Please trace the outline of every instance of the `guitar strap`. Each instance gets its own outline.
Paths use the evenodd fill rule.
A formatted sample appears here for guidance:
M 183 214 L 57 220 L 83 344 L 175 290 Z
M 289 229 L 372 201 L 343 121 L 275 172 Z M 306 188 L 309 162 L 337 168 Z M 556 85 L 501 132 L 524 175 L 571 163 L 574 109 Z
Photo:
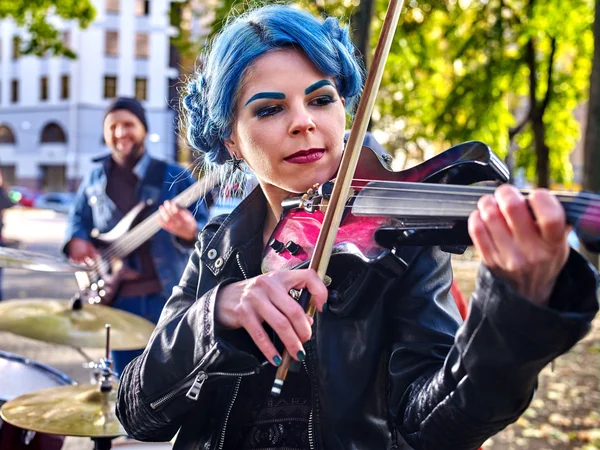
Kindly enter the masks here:
M 152 158 L 149 165 L 145 178 L 146 183 L 162 190 L 162 185 L 165 180 L 165 174 L 167 166 L 166 162 L 162 160 Z

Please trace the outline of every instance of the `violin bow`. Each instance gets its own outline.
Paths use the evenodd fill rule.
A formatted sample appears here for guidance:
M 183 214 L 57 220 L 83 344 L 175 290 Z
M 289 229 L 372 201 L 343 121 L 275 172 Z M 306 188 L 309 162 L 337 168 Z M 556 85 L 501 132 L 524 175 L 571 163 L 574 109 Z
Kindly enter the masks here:
M 367 129 L 368 123 L 372 113 L 387 59 L 403 5 L 404 0 L 391 0 L 387 11 L 371 66 L 368 73 L 352 127 L 328 204 L 320 231 L 308 269 L 314 269 L 322 280 L 324 280 L 335 240 L 342 219 L 347 197 L 356 168 Z M 292 359 L 288 352 L 284 349 L 282 363 L 278 368 L 271 392 L 272 396 L 279 396 L 288 372 Z M 316 309 L 312 296 L 310 296 L 306 313 L 310 316 L 314 316 Z M 302 295 L 310 295 L 305 288 Z M 301 297 L 300 304 L 304 303 Z

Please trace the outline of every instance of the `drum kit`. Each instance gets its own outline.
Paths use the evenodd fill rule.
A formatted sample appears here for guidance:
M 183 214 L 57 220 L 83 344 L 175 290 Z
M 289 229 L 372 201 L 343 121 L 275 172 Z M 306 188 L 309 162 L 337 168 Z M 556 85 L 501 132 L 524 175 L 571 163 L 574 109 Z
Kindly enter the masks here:
M 92 384 L 77 384 L 65 374 L 47 365 L 8 352 L 0 351 L 0 450 L 58 450 L 63 447 L 65 436 L 87 437 L 93 440 L 95 450 L 115 448 L 137 450 L 155 450 L 171 448 L 171 444 L 157 443 L 140 443 L 130 440 L 112 441 L 126 434 L 115 414 L 117 381 L 111 369 L 110 350 L 128 350 L 145 348 L 155 325 L 138 316 L 106 306 L 84 304 L 78 297 L 68 301 L 41 299 L 8 300 L 0 302 L 0 330 L 53 344 L 71 346 L 89 359 L 80 347 L 105 349 L 105 358 L 87 363 L 83 366 L 92 369 Z M 74 272 L 88 269 L 47 255 L 0 247 L 0 267 L 4 267 L 52 272 Z

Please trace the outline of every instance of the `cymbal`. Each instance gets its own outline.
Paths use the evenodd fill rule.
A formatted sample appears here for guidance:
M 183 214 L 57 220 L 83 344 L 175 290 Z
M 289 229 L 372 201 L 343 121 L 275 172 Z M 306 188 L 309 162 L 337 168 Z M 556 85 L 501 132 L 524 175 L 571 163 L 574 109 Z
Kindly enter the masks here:
M 67 272 L 88 271 L 91 269 L 86 266 L 73 264 L 61 258 L 55 256 L 16 249 L 4 247 L 0 247 L 0 267 L 9 268 L 23 269 L 46 272 Z
M 50 299 L 33 298 L 29 299 L 9 300 L 0 302 L 0 331 L 7 331 L 22 336 L 51 343 L 88 348 L 105 348 L 106 342 L 106 335 L 105 324 L 111 324 L 110 337 L 110 347 L 114 350 L 127 350 L 140 349 L 145 347 L 155 326 L 153 323 L 139 316 L 113 308 L 101 305 L 92 305 L 84 304 L 81 309 L 72 309 L 69 301 Z
M 99 385 L 85 385 L 63 386 L 44 389 L 20 396 L 5 403 L 0 410 L 0 416 L 8 423 L 20 428 L 37 432 L 67 436 L 73 436 L 97 438 L 127 435 L 115 415 L 116 393 L 116 383 L 109 393 L 100 392 Z

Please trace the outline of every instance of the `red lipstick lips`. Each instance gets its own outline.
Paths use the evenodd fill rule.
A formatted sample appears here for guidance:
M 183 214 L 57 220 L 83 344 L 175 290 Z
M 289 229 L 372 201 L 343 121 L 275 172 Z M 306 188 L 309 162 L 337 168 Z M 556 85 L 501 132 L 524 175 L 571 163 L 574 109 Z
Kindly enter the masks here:
M 322 158 L 325 153 L 325 149 L 310 149 L 308 150 L 302 150 L 295 153 L 285 158 L 285 161 L 295 164 L 305 164 L 314 162 Z

